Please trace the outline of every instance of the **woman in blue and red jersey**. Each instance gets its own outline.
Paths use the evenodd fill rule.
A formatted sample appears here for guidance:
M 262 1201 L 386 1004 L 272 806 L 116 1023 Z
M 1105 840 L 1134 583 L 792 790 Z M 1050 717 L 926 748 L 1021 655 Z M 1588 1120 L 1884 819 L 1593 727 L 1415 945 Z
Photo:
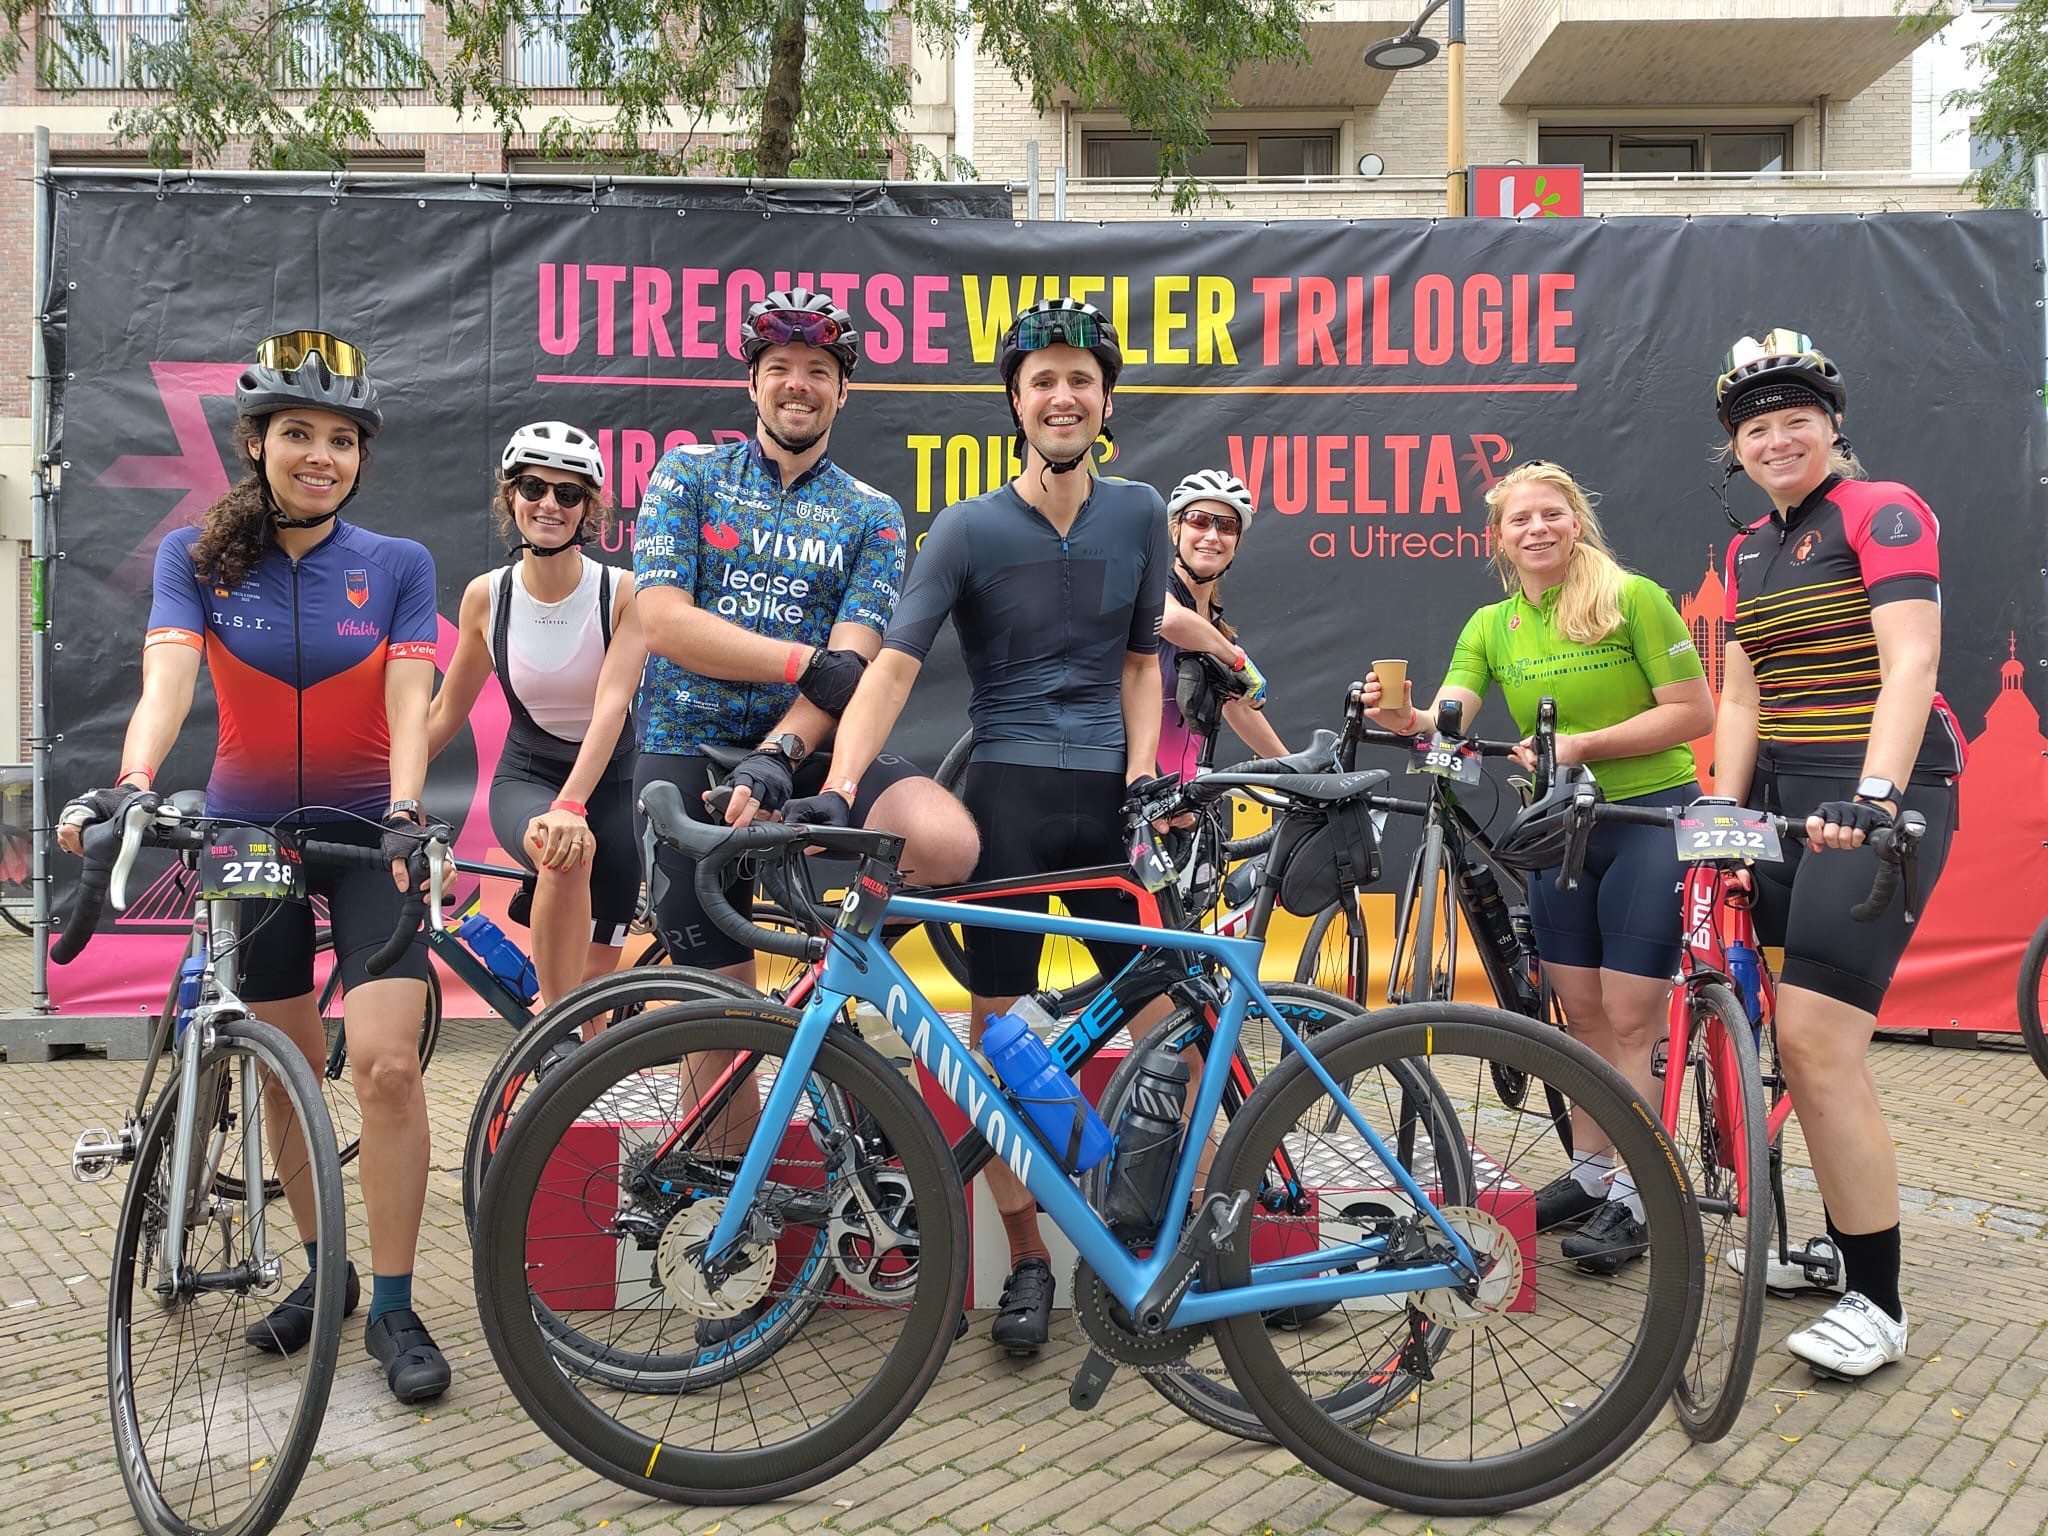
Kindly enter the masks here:
M 1729 474 L 1744 473 L 1770 496 L 1774 510 L 1742 531 L 1728 547 L 1726 668 L 1715 738 L 1717 791 L 1807 822 L 1806 858 L 1795 844 L 1784 863 L 1758 868 L 1758 925 L 1767 943 L 1784 945 L 1776 1024 L 1784 1070 L 1822 1196 L 1846 1292 L 1824 1317 L 1788 1338 L 1790 1352 L 1829 1376 L 1860 1377 L 1904 1356 L 1908 1323 L 1899 1291 L 1901 1254 L 1896 1157 L 1866 1058 L 1878 1010 L 1910 933 L 1898 904 L 1872 924 L 1853 921 L 1849 910 L 1872 888 L 1877 856 L 1865 840 L 1909 809 L 1928 823 L 1918 860 L 1922 899 L 1938 877 L 1955 823 L 1964 737 L 1936 685 L 1941 639 L 1937 518 L 1906 485 L 1864 480 L 1839 431 L 1847 396 L 1839 370 L 1803 334 L 1779 329 L 1736 343 L 1716 384 L 1716 412 L 1730 439 Z
M 309 885 L 326 899 L 343 986 L 349 1059 L 362 1116 L 360 1171 L 374 1274 L 366 1343 L 401 1402 L 427 1401 L 447 1389 L 450 1369 L 411 1305 L 411 1281 L 428 1171 L 429 1131 L 416 1044 L 429 970 L 418 944 L 380 979 L 369 981 L 365 964 L 396 928 L 408 853 L 418 842 L 438 620 L 432 559 L 420 543 L 370 532 L 337 516 L 357 492 L 368 443 L 383 424 L 377 393 L 358 349 L 322 332 L 295 332 L 268 339 L 238 383 L 236 442 L 251 472 L 207 511 L 200 527 L 173 530 L 157 550 L 140 700 L 128 727 L 117 785 L 74 802 L 105 816 L 152 782 L 188 715 L 202 659 L 211 673 L 217 703 L 218 745 L 206 795 L 209 814 L 316 829 L 316 837 L 385 847 L 393 869 L 309 870 Z M 325 1060 L 324 1032 L 313 989 L 313 915 L 305 902 L 245 902 L 241 995 L 259 1017 L 287 1032 L 317 1066 Z M 309 1279 L 246 1332 L 251 1346 L 280 1353 L 303 1347 L 311 1332 Z M 347 1310 L 357 1306 L 361 1284 L 351 1264 L 345 1290 Z M 67 827 L 59 840 L 76 853 L 77 832 Z

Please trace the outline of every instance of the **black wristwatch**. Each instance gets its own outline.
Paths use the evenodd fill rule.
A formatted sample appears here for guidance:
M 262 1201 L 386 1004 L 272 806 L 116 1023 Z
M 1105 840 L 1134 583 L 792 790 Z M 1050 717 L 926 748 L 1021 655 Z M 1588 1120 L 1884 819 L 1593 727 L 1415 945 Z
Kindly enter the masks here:
M 1899 789 L 1892 781 L 1878 776 L 1866 776 L 1861 779 L 1856 787 L 1853 798 L 1859 802 L 1874 803 L 1883 802 L 1895 806 L 1899 805 Z
M 769 737 L 761 743 L 757 750 L 764 752 L 771 752 L 782 757 L 793 767 L 801 763 L 808 755 L 807 745 L 801 736 L 793 732 L 783 732 Z
M 425 826 L 426 819 L 420 803 L 417 799 L 403 799 L 394 801 L 388 806 L 383 818 L 387 823 L 396 816 L 404 815 L 418 825 Z

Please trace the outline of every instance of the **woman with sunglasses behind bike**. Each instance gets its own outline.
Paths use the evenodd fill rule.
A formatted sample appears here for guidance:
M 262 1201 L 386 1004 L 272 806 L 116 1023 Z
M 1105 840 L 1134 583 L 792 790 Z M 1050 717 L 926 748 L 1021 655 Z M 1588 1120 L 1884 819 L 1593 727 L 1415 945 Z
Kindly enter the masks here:
M 1922 898 L 1938 875 L 1954 825 L 1963 733 L 1935 686 L 1940 650 L 1938 523 L 1923 499 L 1902 484 L 1867 481 L 1840 430 L 1847 395 L 1839 369 L 1806 336 L 1782 328 L 1735 344 L 1715 385 L 1715 411 L 1729 438 L 1728 477 L 1743 472 L 1771 498 L 1772 512 L 1745 527 L 1727 549 L 1727 660 L 1714 747 L 1717 792 L 1806 821 L 1809 858 L 1789 846 L 1785 863 L 1758 867 L 1756 924 L 1766 943 L 1785 946 L 1775 1014 L 1782 1067 L 1823 1198 L 1829 1236 L 1841 1256 L 1845 1295 L 1818 1321 L 1788 1338 L 1790 1352 L 1829 1376 L 1859 1378 L 1905 1355 L 1896 1157 L 1866 1058 L 1879 1007 L 1909 935 L 1901 905 L 1869 923 L 1853 922 L 1850 909 L 1872 888 L 1877 853 L 1865 841 L 1910 808 L 1928 824 L 1918 854 Z
M 427 825 L 419 804 L 428 760 L 426 727 L 438 626 L 434 566 L 424 546 L 342 521 L 384 415 L 360 350 L 324 332 L 300 331 L 269 338 L 237 383 L 235 442 L 249 473 L 206 511 L 200 526 L 174 529 L 158 547 L 144 648 L 142 696 L 129 723 L 117 785 L 72 803 L 87 820 L 118 815 L 132 795 L 148 788 L 181 733 L 204 657 L 217 695 L 218 745 L 205 796 L 208 815 L 305 828 L 318 838 L 381 847 L 392 868 L 309 870 L 312 893 L 325 898 L 345 997 L 346 1045 L 362 1120 L 360 1170 L 374 1275 L 366 1344 L 402 1403 L 438 1398 L 451 1381 L 447 1362 L 412 1306 L 412 1274 L 428 1174 L 429 1128 L 417 1045 L 429 971 L 419 944 L 373 981 L 366 965 L 397 928 L 402 891 L 419 875 L 415 856 Z M 314 918 L 307 901 L 244 901 L 240 994 L 259 1018 L 288 1034 L 318 1070 L 326 1060 L 325 1032 L 314 989 Z M 305 1347 L 314 1328 L 309 1278 L 244 1330 L 249 1346 L 282 1355 Z M 345 1314 L 357 1306 L 361 1285 L 352 1263 L 346 1273 Z M 293 1210 L 310 1212 L 300 1178 L 284 1182 Z M 78 853 L 76 827 L 63 828 L 59 843 Z
M 1662 587 L 1616 563 L 1604 539 L 1591 496 L 1562 467 L 1537 460 L 1517 467 L 1488 490 L 1489 533 L 1508 598 L 1475 613 L 1459 637 L 1438 700 L 1458 699 L 1469 723 L 1489 685 L 1497 681 L 1521 732 L 1532 731 L 1543 696 L 1557 701 L 1557 763 L 1587 765 L 1610 801 L 1652 806 L 1686 805 L 1698 794 L 1690 741 L 1712 727 L 1714 707 L 1689 631 Z M 1660 1098 L 1651 1063 L 1680 956 L 1679 866 L 1668 831 L 1609 822 L 1593 831 L 1578 889 L 1560 893 L 1550 870 L 1530 875 L 1529 910 L 1544 977 L 1562 1004 L 1572 1035 L 1605 1057 L 1653 1104 Z M 1612 1274 L 1647 1251 L 1644 1212 L 1632 1178 L 1597 1127 L 1575 1114 L 1572 1167 L 1537 1193 L 1538 1229 L 1582 1220 L 1585 1226 L 1563 1238 L 1563 1252 L 1589 1272 Z M 1408 699 L 1374 713 L 1387 728 L 1413 735 L 1424 720 Z M 1380 705 L 1377 677 L 1364 684 L 1367 709 Z
M 1160 662 L 1164 692 L 1158 761 L 1160 773 L 1192 778 L 1200 761 L 1202 743 L 1179 709 L 1180 661 L 1185 652 L 1214 656 L 1231 674 L 1242 691 L 1222 705 L 1222 717 L 1257 758 L 1284 756 L 1286 747 L 1263 713 L 1267 699 L 1267 681 L 1239 643 L 1236 630 L 1223 619 L 1221 580 L 1236 558 L 1257 507 L 1246 485 L 1234 475 L 1219 469 L 1199 470 L 1182 479 L 1168 499 L 1169 529 L 1174 549 L 1161 628 Z
M 462 597 L 457 647 L 429 717 L 430 749 L 436 755 L 460 732 L 488 676 L 495 670 L 511 719 L 490 791 L 490 819 L 500 847 L 538 874 L 529 918 L 541 998 L 552 1002 L 585 979 L 614 970 L 638 897 L 640 871 L 632 792 L 634 754 L 628 712 L 646 654 L 632 606 L 633 576 L 590 559 L 583 547 L 606 527 L 605 468 L 594 438 L 564 421 L 542 421 L 520 427 L 503 450 L 491 511 L 496 529 L 518 552 L 511 564 L 472 579 Z

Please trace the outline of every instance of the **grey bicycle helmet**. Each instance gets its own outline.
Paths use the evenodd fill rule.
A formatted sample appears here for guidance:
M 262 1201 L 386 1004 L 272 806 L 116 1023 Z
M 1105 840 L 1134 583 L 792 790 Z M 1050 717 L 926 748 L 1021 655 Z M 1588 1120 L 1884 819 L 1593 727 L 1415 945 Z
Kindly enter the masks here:
M 293 407 L 317 409 L 337 413 L 356 423 L 368 436 L 379 432 L 383 424 L 379 392 L 367 374 L 346 374 L 335 372 L 322 352 L 308 351 L 295 367 L 284 369 L 256 364 L 244 370 L 236 383 L 236 410 L 243 416 L 262 418 Z
M 741 343 L 742 356 L 750 368 L 761 353 L 774 346 L 800 341 L 831 352 L 841 365 L 843 378 L 850 378 L 858 363 L 858 333 L 849 314 L 827 295 L 798 287 L 773 291 L 748 308 Z

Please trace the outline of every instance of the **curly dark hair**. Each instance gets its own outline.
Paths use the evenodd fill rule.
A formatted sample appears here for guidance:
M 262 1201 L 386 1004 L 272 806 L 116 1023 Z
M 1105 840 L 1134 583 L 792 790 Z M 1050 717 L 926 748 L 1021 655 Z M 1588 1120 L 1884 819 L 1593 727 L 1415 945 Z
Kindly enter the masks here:
M 274 537 L 271 524 L 272 502 L 260 478 L 263 472 L 252 446 L 264 440 L 269 416 L 239 416 L 234 429 L 235 444 L 249 472 L 203 513 L 200 535 L 190 550 L 194 568 L 216 585 L 231 587 L 243 581 Z M 358 478 L 369 457 L 368 434 L 362 434 Z
M 510 542 L 518 537 L 512 506 L 514 491 L 513 482 L 519 475 L 529 472 L 531 466 L 520 466 L 510 475 L 494 474 L 492 478 L 493 493 L 491 507 L 493 526 L 500 537 Z M 607 491 L 591 485 L 589 478 L 576 473 L 575 480 L 594 491 L 583 520 L 586 540 L 601 538 L 611 527 L 614 520 L 614 508 Z

